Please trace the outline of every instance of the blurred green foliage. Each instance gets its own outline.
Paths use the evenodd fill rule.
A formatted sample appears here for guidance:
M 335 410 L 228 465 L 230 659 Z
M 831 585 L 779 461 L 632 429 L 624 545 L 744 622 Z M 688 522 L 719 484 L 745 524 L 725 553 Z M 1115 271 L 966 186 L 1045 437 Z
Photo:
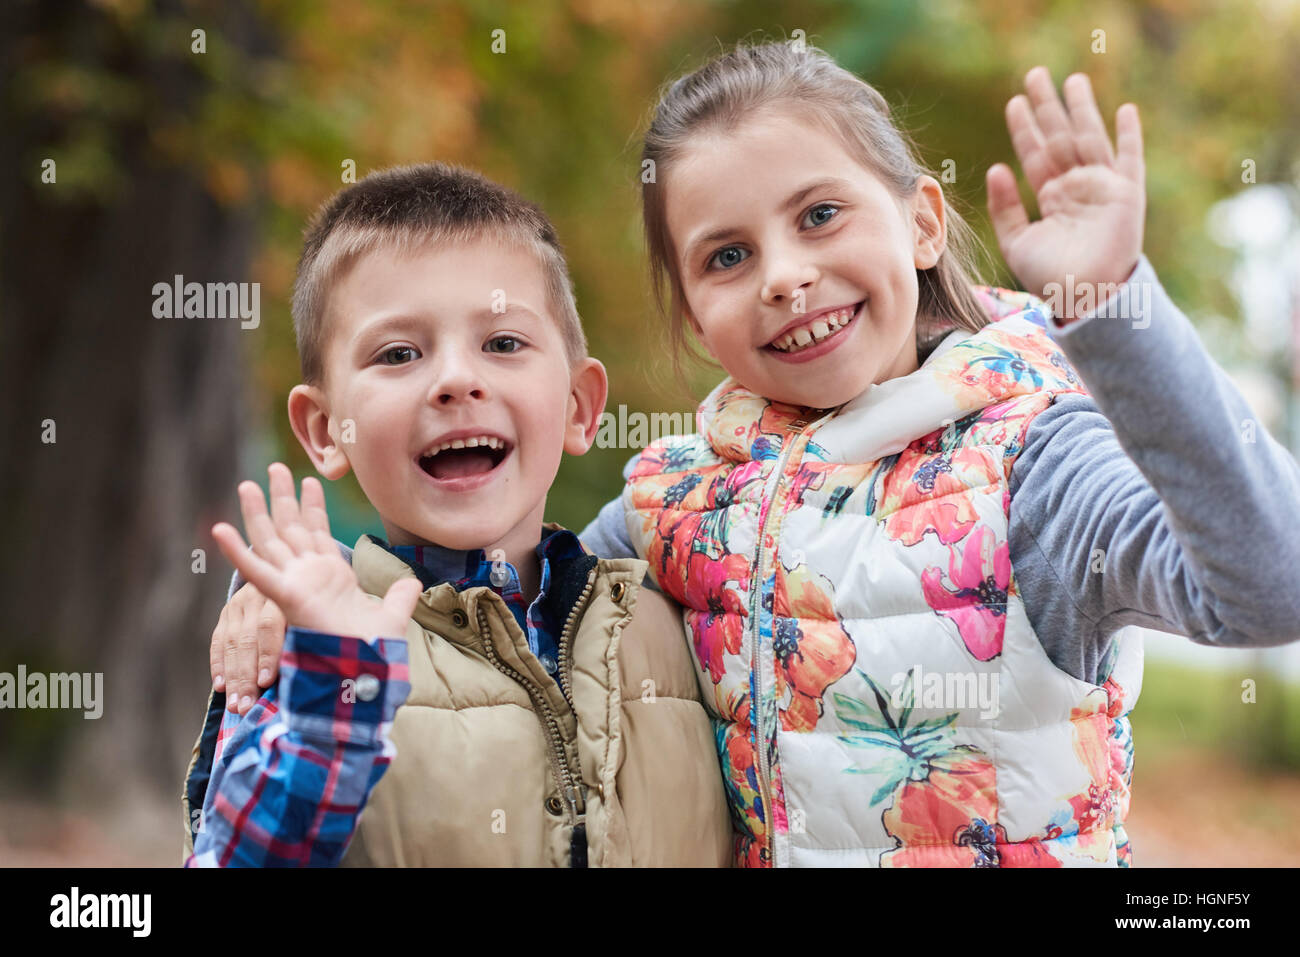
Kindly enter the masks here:
M 269 0 L 255 7 L 256 24 L 227 24 L 212 1 L 173 4 L 122 0 L 104 4 L 118 26 L 160 57 L 187 58 L 212 87 L 199 112 L 167 111 L 167 89 L 145 89 L 117 80 L 112 64 L 35 61 L 14 82 L 37 110 L 75 112 L 77 134 L 57 150 L 61 182 L 104 196 L 122 187 L 125 175 L 112 153 L 106 126 L 148 114 L 158 155 L 198 170 L 215 198 L 226 204 L 257 204 L 261 236 L 253 279 L 262 281 L 264 322 L 249 344 L 255 375 L 254 408 L 269 438 L 249 444 L 245 472 L 260 477 L 269 458 L 285 457 L 300 476 L 311 471 L 283 414 L 285 395 L 299 377 L 287 303 L 304 222 L 340 186 L 344 161 L 355 161 L 357 176 L 384 166 L 437 159 L 474 166 L 545 206 L 567 247 L 591 346 L 610 371 L 609 410 L 688 411 L 721 375 L 715 367 L 694 370 L 691 395 L 675 387 L 646 279 L 638 213 L 639 136 L 661 85 L 739 40 L 803 35 L 882 90 L 934 170 L 951 159 L 956 178 L 944 187 L 995 254 L 984 280 L 1011 286 L 985 218 L 984 173 L 994 161 L 1014 161 L 1002 112 L 1030 66 L 1046 63 L 1058 84 L 1073 70 L 1088 72 L 1109 125 L 1122 101 L 1138 102 L 1144 124 L 1149 190 L 1146 250 L 1171 294 L 1191 314 L 1237 315 L 1224 280 L 1231 262 L 1202 228 L 1210 205 L 1243 189 L 1241 162 L 1255 159 L 1258 181 L 1298 181 L 1300 71 L 1293 53 L 1300 38 L 1300 8 L 1296 4 L 1155 0 L 1135 3 L 1009 0 L 901 0 L 702 2 L 603 0 L 420 2 L 413 0 Z M 620 467 L 633 450 L 594 448 L 583 460 L 566 459 L 550 499 L 550 518 L 580 529 L 621 486 Z M 347 478 L 329 495 L 341 538 L 376 526 L 358 488 Z M 206 53 L 192 53 L 192 30 L 206 28 Z M 504 31 L 505 52 L 492 52 L 497 30 Z
M 721 375 L 715 368 L 695 371 L 692 396 L 675 388 L 646 280 L 638 214 L 639 137 L 660 85 L 742 38 L 787 37 L 799 30 L 884 92 L 934 170 L 952 159 L 957 178 L 945 188 L 996 252 L 985 214 L 984 173 L 994 161 L 1014 161 L 1002 112 L 1030 66 L 1045 62 L 1058 83 L 1076 69 L 1089 73 L 1109 126 L 1122 101 L 1138 102 L 1144 123 L 1149 187 L 1147 251 L 1167 288 L 1189 313 L 1237 313 L 1224 282 L 1230 257 L 1207 237 L 1202 223 L 1211 204 L 1242 189 L 1241 161 L 1253 157 L 1259 181 L 1295 180 L 1300 107 L 1293 50 L 1300 35 L 1300 7 L 1271 4 L 1030 2 L 1022 0 L 702 3 L 548 0 L 531 4 L 278 1 L 263 10 L 280 42 L 275 52 L 258 58 L 223 50 L 220 35 L 209 35 L 208 56 L 216 91 L 206 112 L 187 126 L 195 158 L 206 165 L 212 188 L 234 204 L 243 201 L 253 179 L 269 187 L 259 274 L 273 317 L 255 343 L 261 412 L 300 475 L 309 467 L 287 429 L 282 400 L 298 375 L 286 303 L 304 219 L 339 185 L 342 161 L 355 160 L 358 175 L 386 165 L 437 159 L 472 165 L 540 202 L 553 218 L 567 247 L 592 350 L 611 371 L 610 409 L 688 410 Z M 580 528 L 621 486 L 620 468 L 632 450 L 594 448 L 584 459 L 567 459 L 551 496 L 550 518 Z M 365 510 L 339 515 L 350 533 L 373 521 Z M 1014 284 L 998 258 L 989 264 L 989 282 Z M 345 481 L 338 504 L 362 505 L 358 489 Z M 505 53 L 492 52 L 493 30 L 505 30 Z

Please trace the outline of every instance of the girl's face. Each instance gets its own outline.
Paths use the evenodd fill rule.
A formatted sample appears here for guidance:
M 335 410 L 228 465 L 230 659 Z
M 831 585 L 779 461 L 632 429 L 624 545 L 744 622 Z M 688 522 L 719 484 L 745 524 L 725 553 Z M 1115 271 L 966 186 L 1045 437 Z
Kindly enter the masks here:
M 917 370 L 915 335 L 918 289 L 916 270 L 933 267 L 944 249 L 943 193 L 935 179 L 924 175 L 910 200 L 897 200 L 877 177 L 857 163 L 832 134 L 786 110 L 757 113 L 728 134 L 699 135 L 667 174 L 666 219 L 685 297 L 684 314 L 711 354 L 742 386 L 769 399 L 800 406 L 830 409 L 855 398 L 870 386 Z

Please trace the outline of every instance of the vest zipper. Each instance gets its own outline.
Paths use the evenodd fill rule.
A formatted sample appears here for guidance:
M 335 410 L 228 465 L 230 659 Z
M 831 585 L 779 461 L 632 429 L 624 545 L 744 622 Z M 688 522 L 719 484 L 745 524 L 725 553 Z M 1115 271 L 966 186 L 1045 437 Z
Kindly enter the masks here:
M 562 692 L 572 707 L 571 692 L 571 663 L 569 659 L 569 648 L 572 629 L 580 612 L 584 607 L 594 587 L 597 572 L 597 568 L 593 566 L 588 576 L 586 585 L 575 602 L 563 627 L 559 640 L 557 669 L 559 674 Z
M 562 729 L 554 712 L 541 689 L 523 674 L 500 660 L 495 650 L 484 610 L 481 606 L 476 609 L 479 633 L 486 655 L 497 670 L 510 677 L 525 688 L 539 715 L 550 740 L 549 759 L 570 811 L 570 825 L 578 826 L 578 814 L 585 812 L 585 794 L 579 779 L 575 779 L 568 762 Z
M 756 586 L 750 597 L 750 619 L 752 623 L 751 664 L 756 699 L 751 709 L 755 717 L 758 775 L 765 828 L 765 844 L 771 865 L 776 865 L 774 843 L 775 823 L 772 817 L 772 800 L 770 791 L 767 740 L 763 727 L 762 671 L 760 667 L 760 631 L 759 604 L 765 580 L 764 567 L 764 534 L 768 519 L 779 503 L 785 468 L 789 457 L 809 422 L 804 419 L 797 419 L 786 425 L 786 432 L 794 432 L 789 444 L 783 447 L 776 471 L 776 478 L 771 500 L 758 528 L 755 565 L 757 573 L 755 580 Z M 831 412 L 811 423 L 816 426 L 835 413 Z

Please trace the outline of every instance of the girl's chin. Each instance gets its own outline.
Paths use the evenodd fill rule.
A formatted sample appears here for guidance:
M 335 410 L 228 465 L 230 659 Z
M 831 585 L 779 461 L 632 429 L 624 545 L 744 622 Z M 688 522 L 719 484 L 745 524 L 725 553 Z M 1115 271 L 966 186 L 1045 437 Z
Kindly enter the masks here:
M 868 390 L 872 384 L 869 378 L 859 381 L 847 382 L 841 385 L 828 387 L 821 387 L 815 390 L 793 390 L 787 393 L 775 389 L 759 393 L 772 400 L 794 406 L 818 409 L 829 409 L 836 408 L 856 398 Z

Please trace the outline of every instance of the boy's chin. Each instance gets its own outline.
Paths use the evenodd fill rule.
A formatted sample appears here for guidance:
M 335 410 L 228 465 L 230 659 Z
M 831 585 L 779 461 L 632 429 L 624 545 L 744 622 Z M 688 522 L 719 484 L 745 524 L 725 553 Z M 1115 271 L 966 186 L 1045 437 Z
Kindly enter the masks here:
M 458 550 L 486 549 L 506 536 L 513 526 L 502 522 L 499 510 L 495 515 L 486 516 L 463 515 L 454 523 L 430 521 L 421 522 L 411 534 L 413 544 L 433 544 L 446 548 Z

